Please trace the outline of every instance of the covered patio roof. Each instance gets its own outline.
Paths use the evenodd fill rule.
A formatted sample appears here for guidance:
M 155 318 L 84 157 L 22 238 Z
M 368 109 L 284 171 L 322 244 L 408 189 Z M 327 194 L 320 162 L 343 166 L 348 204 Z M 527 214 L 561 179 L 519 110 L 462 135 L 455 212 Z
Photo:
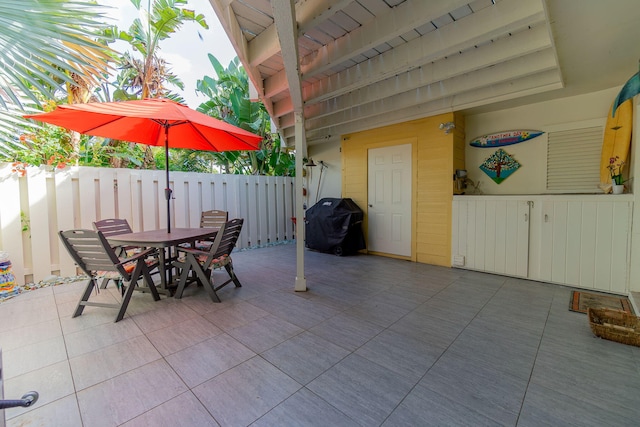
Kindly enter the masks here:
M 586 93 L 621 85 L 637 70 L 640 10 L 634 0 L 607 2 L 592 0 L 546 1 L 542 0 L 306 0 L 210 0 L 250 77 L 287 144 L 293 145 L 297 110 L 303 116 L 306 139 L 310 145 L 339 139 L 340 135 L 452 111 L 484 111 Z

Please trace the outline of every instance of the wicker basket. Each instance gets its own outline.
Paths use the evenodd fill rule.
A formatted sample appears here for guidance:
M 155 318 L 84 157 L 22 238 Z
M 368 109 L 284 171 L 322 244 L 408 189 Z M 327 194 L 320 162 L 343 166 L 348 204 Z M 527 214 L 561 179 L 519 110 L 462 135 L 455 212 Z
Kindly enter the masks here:
M 590 326 L 594 334 L 599 337 L 629 345 L 640 346 L 640 318 L 636 316 L 623 311 L 603 308 L 588 308 L 588 315 Z

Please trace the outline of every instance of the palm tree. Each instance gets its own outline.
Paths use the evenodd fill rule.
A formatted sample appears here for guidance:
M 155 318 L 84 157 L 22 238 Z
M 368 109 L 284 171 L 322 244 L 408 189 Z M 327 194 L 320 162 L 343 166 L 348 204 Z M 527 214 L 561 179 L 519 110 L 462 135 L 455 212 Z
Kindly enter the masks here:
M 197 14 L 192 10 L 179 7 L 187 4 L 187 0 L 147 0 L 143 15 L 146 19 L 135 18 L 128 31 L 120 31 L 115 35 L 117 39 L 128 42 L 132 48 L 138 54 L 127 52 L 122 56 L 119 67 L 121 71 L 117 77 L 116 86 L 113 96 L 114 100 L 140 99 L 162 97 L 167 97 L 180 102 L 185 102 L 177 95 L 173 94 L 165 87 L 165 83 L 169 83 L 181 89 L 185 88 L 182 81 L 170 71 L 169 67 L 165 60 L 159 56 L 160 42 L 168 38 L 179 29 L 186 22 L 194 21 L 204 28 L 208 28 L 203 14 Z M 144 168 L 154 167 L 155 162 L 151 148 L 147 147 L 145 151 Z M 112 164 L 115 168 L 124 166 L 121 160 L 114 158 Z M 141 10 L 141 0 L 130 0 L 137 10 Z
M 144 15 L 146 19 L 136 18 L 130 27 L 128 31 L 120 31 L 116 37 L 121 40 L 128 42 L 137 54 L 125 53 L 122 59 L 121 69 L 123 70 L 119 79 L 121 87 L 125 92 L 119 92 L 118 97 L 131 98 L 128 92 L 133 91 L 133 97 L 142 99 L 167 95 L 167 90 L 164 85 L 166 81 L 183 88 L 182 82 L 171 72 L 166 62 L 158 55 L 160 42 L 168 38 L 179 29 L 186 22 L 195 22 L 207 30 L 208 26 L 203 15 L 180 7 L 187 4 L 187 0 L 148 0 Z M 130 0 L 139 12 L 141 8 L 141 0 Z
M 167 82 L 182 90 L 184 89 L 184 84 L 176 75 L 171 72 L 166 61 L 162 58 L 156 56 L 152 61 L 150 69 L 146 68 L 146 61 L 132 57 L 130 53 L 126 52 L 121 59 L 120 71 L 116 85 L 119 87 L 114 93 L 114 100 L 140 99 L 149 98 L 168 97 L 180 101 L 170 93 L 165 84 Z
M 0 153 L 7 157 L 19 144 L 17 136 L 30 126 L 21 116 L 21 112 L 29 108 L 29 103 L 37 105 L 44 99 L 52 99 L 56 91 L 68 84 L 70 88 L 96 81 L 106 69 L 109 57 L 105 52 L 105 46 L 95 40 L 97 34 L 106 27 L 100 8 L 94 2 L 78 0 L 0 0 L 0 78 Z

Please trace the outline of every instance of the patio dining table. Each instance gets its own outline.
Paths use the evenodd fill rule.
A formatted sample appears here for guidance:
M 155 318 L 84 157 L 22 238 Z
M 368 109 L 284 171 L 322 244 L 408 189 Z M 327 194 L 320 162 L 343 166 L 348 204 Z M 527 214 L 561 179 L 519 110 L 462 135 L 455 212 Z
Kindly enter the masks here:
M 120 234 L 108 237 L 108 241 L 113 245 L 132 246 L 147 248 L 155 248 L 159 249 L 159 265 L 161 281 L 158 291 L 165 294 L 171 294 L 170 288 L 173 284 L 173 277 L 171 264 L 175 255 L 175 247 L 181 244 L 210 239 L 217 233 L 217 229 L 209 228 L 172 228 L 170 232 L 166 229 L 149 230 L 145 231 Z

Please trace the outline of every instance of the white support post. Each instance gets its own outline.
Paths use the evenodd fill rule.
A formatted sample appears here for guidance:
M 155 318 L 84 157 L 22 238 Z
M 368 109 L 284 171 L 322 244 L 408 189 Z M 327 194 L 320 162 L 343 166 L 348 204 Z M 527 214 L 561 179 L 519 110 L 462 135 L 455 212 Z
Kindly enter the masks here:
M 295 200 L 296 230 L 296 270 L 295 291 L 300 292 L 307 290 L 304 269 L 304 245 L 305 237 L 304 232 L 305 228 L 304 223 L 305 209 L 304 211 L 303 182 L 303 160 L 306 144 L 304 126 L 304 117 L 301 111 L 295 111 L 295 137 L 296 159 L 296 177 L 295 184 L 296 196 Z

